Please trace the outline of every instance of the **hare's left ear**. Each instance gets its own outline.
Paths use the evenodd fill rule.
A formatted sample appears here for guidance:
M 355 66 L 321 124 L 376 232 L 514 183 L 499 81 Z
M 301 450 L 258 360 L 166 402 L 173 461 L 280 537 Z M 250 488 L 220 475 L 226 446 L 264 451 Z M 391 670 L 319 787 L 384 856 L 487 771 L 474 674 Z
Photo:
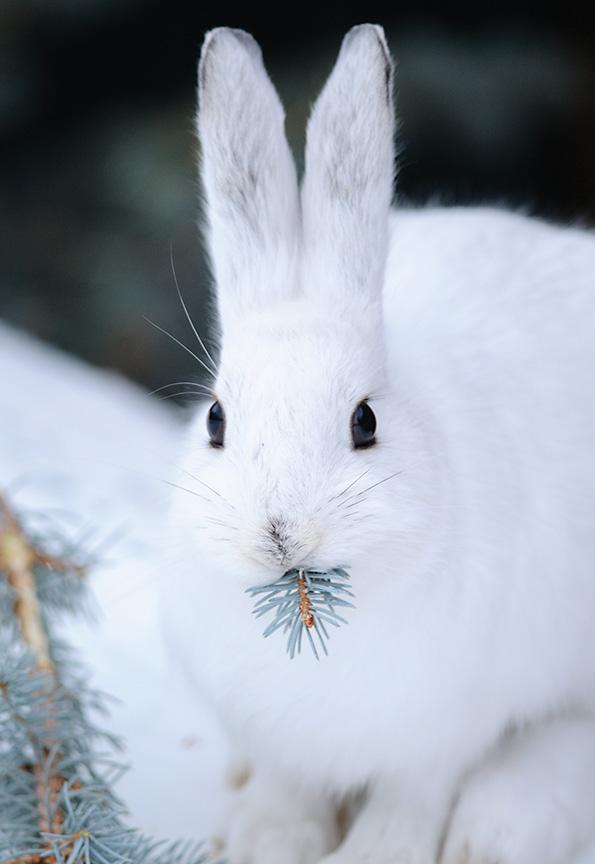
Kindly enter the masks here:
M 263 65 L 260 48 L 252 36 L 241 30 L 219 28 L 206 34 L 198 70 L 199 104 L 197 123 L 201 149 L 201 172 L 205 194 L 209 252 L 217 286 L 217 299 L 223 331 L 232 319 L 241 319 L 249 311 L 292 294 L 296 289 L 297 272 L 296 257 L 299 234 L 299 202 L 295 165 L 284 132 L 284 112 L 280 101 Z
M 388 243 L 388 227 L 394 175 L 394 112 L 392 90 L 393 67 L 382 28 L 369 24 L 355 27 L 345 36 L 336 64 L 312 111 L 307 130 L 306 166 L 302 192 L 305 269 L 304 287 L 307 293 L 329 302 L 339 311 L 347 307 L 361 311 L 371 307 L 379 310 Z

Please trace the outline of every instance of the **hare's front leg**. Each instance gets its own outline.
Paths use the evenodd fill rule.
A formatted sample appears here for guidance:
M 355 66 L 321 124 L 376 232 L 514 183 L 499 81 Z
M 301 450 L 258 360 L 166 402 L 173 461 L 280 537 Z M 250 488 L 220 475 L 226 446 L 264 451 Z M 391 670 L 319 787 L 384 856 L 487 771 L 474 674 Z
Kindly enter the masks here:
M 271 776 L 257 772 L 245 781 L 233 794 L 225 841 L 224 858 L 227 864 L 315 864 L 336 845 L 338 840 L 335 812 L 330 802 L 321 796 L 301 794 Z
M 322 859 L 321 864 L 435 864 L 441 835 L 448 811 L 453 786 L 451 782 L 441 783 L 439 777 L 434 777 L 431 789 L 422 782 L 411 782 L 377 783 L 371 790 L 366 802 L 354 821 L 346 838 L 335 852 Z
M 559 720 L 516 736 L 502 745 L 465 783 L 449 829 L 442 864 L 537 864 L 577 864 L 589 844 L 595 841 L 595 722 L 579 720 Z

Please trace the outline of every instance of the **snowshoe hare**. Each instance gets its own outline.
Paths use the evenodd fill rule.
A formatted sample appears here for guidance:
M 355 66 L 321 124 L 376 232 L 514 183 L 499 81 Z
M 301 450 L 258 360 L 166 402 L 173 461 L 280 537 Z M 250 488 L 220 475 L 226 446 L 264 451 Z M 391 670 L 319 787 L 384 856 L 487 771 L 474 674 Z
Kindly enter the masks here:
M 595 838 L 595 352 L 595 236 L 490 208 L 393 209 L 394 123 L 391 59 L 381 27 L 363 24 L 348 32 L 333 70 L 310 114 L 301 189 L 284 132 L 284 113 L 252 36 L 226 27 L 207 33 L 200 59 L 198 129 L 221 344 L 212 401 L 199 408 L 188 432 L 182 486 L 173 503 L 174 553 L 164 581 L 164 616 L 179 662 L 216 709 L 251 769 L 230 822 L 225 856 L 234 864 L 574 864 Z M 289 660 L 280 634 L 264 640 L 247 587 L 271 582 L 293 567 L 347 568 L 356 600 L 347 624 L 332 633 L 328 656 L 318 661 L 308 650 Z M 339 837 L 335 815 L 339 803 L 356 799 L 350 824 Z

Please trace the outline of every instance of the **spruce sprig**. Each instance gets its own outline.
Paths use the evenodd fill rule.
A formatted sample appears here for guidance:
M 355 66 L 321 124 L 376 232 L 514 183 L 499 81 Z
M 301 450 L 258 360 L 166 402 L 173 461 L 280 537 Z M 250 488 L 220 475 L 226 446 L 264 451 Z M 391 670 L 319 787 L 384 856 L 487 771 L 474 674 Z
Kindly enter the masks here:
M 275 582 L 262 586 L 251 587 L 246 591 L 252 596 L 259 596 L 252 613 L 258 618 L 272 613 L 274 617 L 262 633 L 266 637 L 281 629 L 287 636 L 287 652 L 291 658 L 300 653 L 304 634 L 317 660 L 321 659 L 316 644 L 317 640 L 324 653 L 328 654 L 326 643 L 330 637 L 326 625 L 337 627 L 348 622 L 336 610 L 340 608 L 355 608 L 348 598 L 355 596 L 347 587 L 350 577 L 343 566 L 327 570 L 292 568 Z M 313 632 L 318 639 L 313 638 Z

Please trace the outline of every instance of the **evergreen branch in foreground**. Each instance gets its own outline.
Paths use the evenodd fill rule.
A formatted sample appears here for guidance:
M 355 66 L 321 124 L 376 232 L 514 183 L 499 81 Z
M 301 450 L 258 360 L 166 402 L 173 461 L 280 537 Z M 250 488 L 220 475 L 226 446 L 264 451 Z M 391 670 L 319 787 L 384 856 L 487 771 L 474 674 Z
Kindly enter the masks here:
M 59 610 L 70 611 L 85 607 L 84 567 L 79 561 L 70 561 L 67 543 L 59 554 L 45 551 L 39 538 L 30 539 L 21 521 L 0 494 L 0 864 L 206 864 L 201 846 L 194 843 L 157 843 L 125 825 L 126 810 L 111 788 L 124 769 L 112 754 L 119 743 L 90 720 L 103 710 L 103 696 L 89 689 L 71 654 L 52 634 L 52 618 Z

